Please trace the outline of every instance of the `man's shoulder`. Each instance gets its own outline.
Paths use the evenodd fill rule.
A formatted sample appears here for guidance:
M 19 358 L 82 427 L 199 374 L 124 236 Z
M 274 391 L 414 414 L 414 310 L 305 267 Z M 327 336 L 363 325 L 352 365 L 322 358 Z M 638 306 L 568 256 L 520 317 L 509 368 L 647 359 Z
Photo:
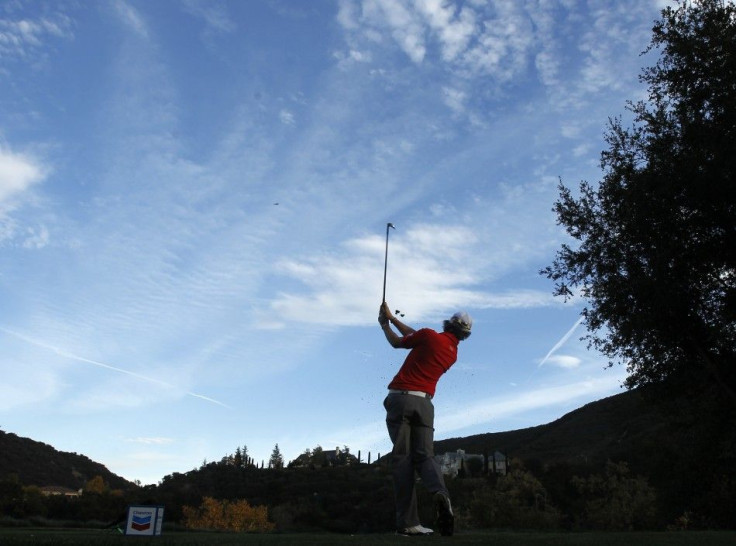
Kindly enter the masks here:
M 427 328 L 421 328 L 417 330 L 411 334 L 409 335 L 429 336 L 438 335 L 438 332 L 431 328 L 425 327 Z
M 430 328 L 422 328 L 417 330 L 416 330 L 409 334 L 404 337 L 404 340 L 411 340 L 415 341 L 429 338 L 438 335 L 436 331 Z

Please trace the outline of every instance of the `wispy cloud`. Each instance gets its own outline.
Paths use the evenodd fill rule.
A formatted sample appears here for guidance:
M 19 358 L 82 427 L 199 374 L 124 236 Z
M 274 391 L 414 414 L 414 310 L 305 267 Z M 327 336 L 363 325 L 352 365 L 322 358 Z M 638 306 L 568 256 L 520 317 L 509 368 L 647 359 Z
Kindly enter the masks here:
M 147 24 L 139 12 L 125 0 L 115 0 L 113 5 L 116 13 L 124 24 L 135 33 L 143 37 L 147 37 L 148 33 Z
M 648 41 L 647 28 L 635 23 L 652 11 L 648 4 L 610 3 L 590 5 L 593 28 L 580 27 L 580 8 L 572 3 L 490 1 L 457 3 L 432 0 L 421 2 L 386 0 L 341 0 L 338 21 L 345 31 L 350 49 L 368 52 L 382 48 L 398 47 L 415 64 L 442 68 L 433 73 L 433 79 L 441 84 L 436 90 L 453 112 L 460 113 L 460 105 L 471 122 L 477 123 L 487 105 L 483 99 L 502 100 L 520 77 L 534 77 L 543 84 L 551 100 L 549 105 L 561 112 L 580 109 L 604 90 L 621 90 L 635 83 L 636 60 Z M 465 82 L 486 81 L 485 94 L 472 94 L 472 100 L 459 102 L 457 93 Z M 447 89 L 457 90 L 448 95 Z
M 71 18 L 59 11 L 53 10 L 49 13 L 33 18 L 27 17 L 25 13 L 21 16 L 14 18 L 14 6 L 10 3 L 3 6 L 5 12 L 0 14 L 0 66 L 8 61 L 19 59 L 28 62 L 35 62 L 46 57 L 44 46 L 49 39 L 73 39 L 73 23 Z
M 613 394 L 620 388 L 623 376 L 612 372 L 601 377 L 576 381 L 566 384 L 537 388 L 496 397 L 477 400 L 465 404 L 460 408 L 439 408 L 435 423 L 437 432 L 443 437 L 471 428 L 484 427 L 485 431 L 497 429 L 494 423 L 508 422 L 531 412 L 558 407 L 574 407 L 581 400 L 590 400 Z M 350 429 L 335 431 L 327 435 L 331 439 L 327 445 L 372 446 L 382 446 L 390 448 L 384 422 L 377 421 L 364 424 Z
M 35 158 L 21 153 L 14 152 L 0 145 L 0 245 L 4 242 L 17 239 L 20 245 L 29 248 L 41 248 L 49 242 L 49 232 L 45 226 L 35 226 L 27 224 L 19 224 L 14 215 L 14 211 L 20 208 L 23 204 L 31 201 L 31 190 L 45 179 L 49 173 L 49 169 Z
M 215 2 L 199 0 L 183 0 L 183 6 L 184 10 L 192 15 L 202 19 L 207 24 L 207 33 L 229 33 L 235 30 L 237 26 L 228 13 L 226 4 Z
M 574 356 L 568 355 L 555 355 L 557 354 L 547 357 L 546 361 L 558 367 L 563 368 L 571 369 L 579 367 L 583 361 L 579 358 Z
M 28 336 L 19 333 L 1 326 L 0 331 L 33 345 L 39 347 L 46 349 L 64 358 L 73 360 L 89 364 L 131 377 L 169 389 L 180 390 L 174 384 L 145 375 L 127 370 L 102 362 L 77 355 Z M 212 398 L 193 392 L 184 391 L 184 394 L 210 402 L 226 408 L 229 407 L 225 404 Z
M 4 207 L 8 206 L 8 202 L 15 198 L 36 184 L 43 180 L 46 175 L 44 167 L 35 159 L 24 154 L 16 153 L 0 146 L 0 215 Z
M 166 437 L 136 437 L 132 438 L 126 438 L 126 442 L 148 445 L 168 445 L 174 442 L 174 439 Z
M 567 342 L 584 319 L 585 318 L 581 316 L 563 336 L 550 350 L 540 362 L 538 367 L 542 367 L 546 362 L 550 361 L 563 367 L 574 367 L 576 364 L 576 359 L 573 357 L 559 357 L 553 360 L 553 355 Z
M 391 237 L 387 273 L 387 295 L 389 300 L 410 309 L 414 320 L 435 318 L 450 308 L 461 307 L 506 309 L 550 306 L 554 299 L 546 292 L 527 289 L 511 290 L 495 293 L 480 287 L 488 280 L 487 261 L 493 257 L 478 258 L 486 242 L 466 225 L 418 224 L 398 227 L 404 230 Z M 302 284 L 304 291 L 281 292 L 270 304 L 273 315 L 289 321 L 338 325 L 357 325 L 372 321 L 383 278 L 384 241 L 378 234 L 345 241 L 341 248 L 342 252 L 326 254 L 298 260 L 294 259 L 282 260 L 276 264 L 276 272 Z
M 579 399 L 596 399 L 620 387 L 623 376 L 611 373 L 604 376 L 563 385 L 534 389 L 521 393 L 476 401 L 452 413 L 437 416 L 437 430 L 442 430 L 443 434 L 482 424 L 491 425 L 495 421 L 523 414 L 530 411 L 562 405 L 574 406 Z
M 283 124 L 292 126 L 295 125 L 295 118 L 294 113 L 286 109 L 282 109 L 279 113 L 279 119 Z

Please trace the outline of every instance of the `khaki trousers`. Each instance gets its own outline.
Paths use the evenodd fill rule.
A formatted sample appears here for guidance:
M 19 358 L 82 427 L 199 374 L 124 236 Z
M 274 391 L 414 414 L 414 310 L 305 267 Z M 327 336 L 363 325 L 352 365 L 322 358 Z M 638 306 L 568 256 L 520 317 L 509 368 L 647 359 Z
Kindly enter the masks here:
M 431 493 L 441 492 L 449 496 L 439 465 L 434 456 L 433 439 L 434 407 L 430 399 L 408 394 L 389 394 L 384 401 L 384 406 L 387 412 L 386 421 L 393 448 L 391 459 L 396 506 L 396 521 L 397 529 L 420 525 L 417 502 L 415 473 L 419 475 L 425 488 Z

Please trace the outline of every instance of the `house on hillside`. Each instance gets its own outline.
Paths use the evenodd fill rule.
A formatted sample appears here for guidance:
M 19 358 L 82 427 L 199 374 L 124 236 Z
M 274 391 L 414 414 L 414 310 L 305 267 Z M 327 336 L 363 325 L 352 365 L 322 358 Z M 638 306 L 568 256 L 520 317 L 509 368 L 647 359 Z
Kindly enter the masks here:
M 335 450 L 327 450 L 323 452 L 328 466 L 339 466 L 356 464 L 358 461 L 357 457 L 351 454 L 348 448 L 342 449 L 336 446 Z
M 63 496 L 69 498 L 80 497 L 82 493 L 82 489 L 74 490 L 66 487 L 60 486 L 45 486 L 40 488 L 41 493 L 45 496 Z
M 327 467 L 328 466 L 336 466 L 339 462 L 341 451 L 339 447 L 334 450 L 324 450 L 323 452 Z
M 450 452 L 434 456 L 440 466 L 443 475 L 454 477 L 461 475 L 478 475 L 486 473 L 492 473 L 506 475 L 508 466 L 507 461 L 507 457 L 499 451 L 495 451 L 493 454 L 486 457 L 480 454 L 467 454 L 463 449 L 459 449 L 455 452 Z
M 453 477 L 457 476 L 462 464 L 462 460 L 465 454 L 464 450 L 460 449 L 455 453 L 449 452 L 442 454 L 435 455 L 435 458 L 440 466 L 441 471 L 443 475 Z
M 483 455 L 475 454 L 467 454 L 463 449 L 459 449 L 455 452 L 450 452 L 435 456 L 441 468 L 443 474 L 447 476 L 454 477 L 460 475 L 477 474 L 481 474 L 484 469 Z
M 342 449 L 338 446 L 333 450 L 322 450 L 320 446 L 313 451 L 308 451 L 300 455 L 294 460 L 289 463 L 289 467 L 329 467 L 357 464 L 359 459 L 349 452 L 349 448 Z
M 488 457 L 488 472 L 491 473 L 503 475 L 506 475 L 508 470 L 508 457 L 499 451 L 495 451 L 493 454 Z

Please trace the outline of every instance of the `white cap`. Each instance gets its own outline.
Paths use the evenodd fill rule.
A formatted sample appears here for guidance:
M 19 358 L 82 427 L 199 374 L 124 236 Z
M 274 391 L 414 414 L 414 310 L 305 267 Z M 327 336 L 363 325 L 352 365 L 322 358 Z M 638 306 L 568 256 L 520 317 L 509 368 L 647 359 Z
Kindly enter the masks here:
M 472 326 L 472 319 L 468 313 L 464 311 L 459 311 L 454 314 L 450 319 L 450 323 L 457 325 L 461 330 L 465 332 L 470 333 Z

